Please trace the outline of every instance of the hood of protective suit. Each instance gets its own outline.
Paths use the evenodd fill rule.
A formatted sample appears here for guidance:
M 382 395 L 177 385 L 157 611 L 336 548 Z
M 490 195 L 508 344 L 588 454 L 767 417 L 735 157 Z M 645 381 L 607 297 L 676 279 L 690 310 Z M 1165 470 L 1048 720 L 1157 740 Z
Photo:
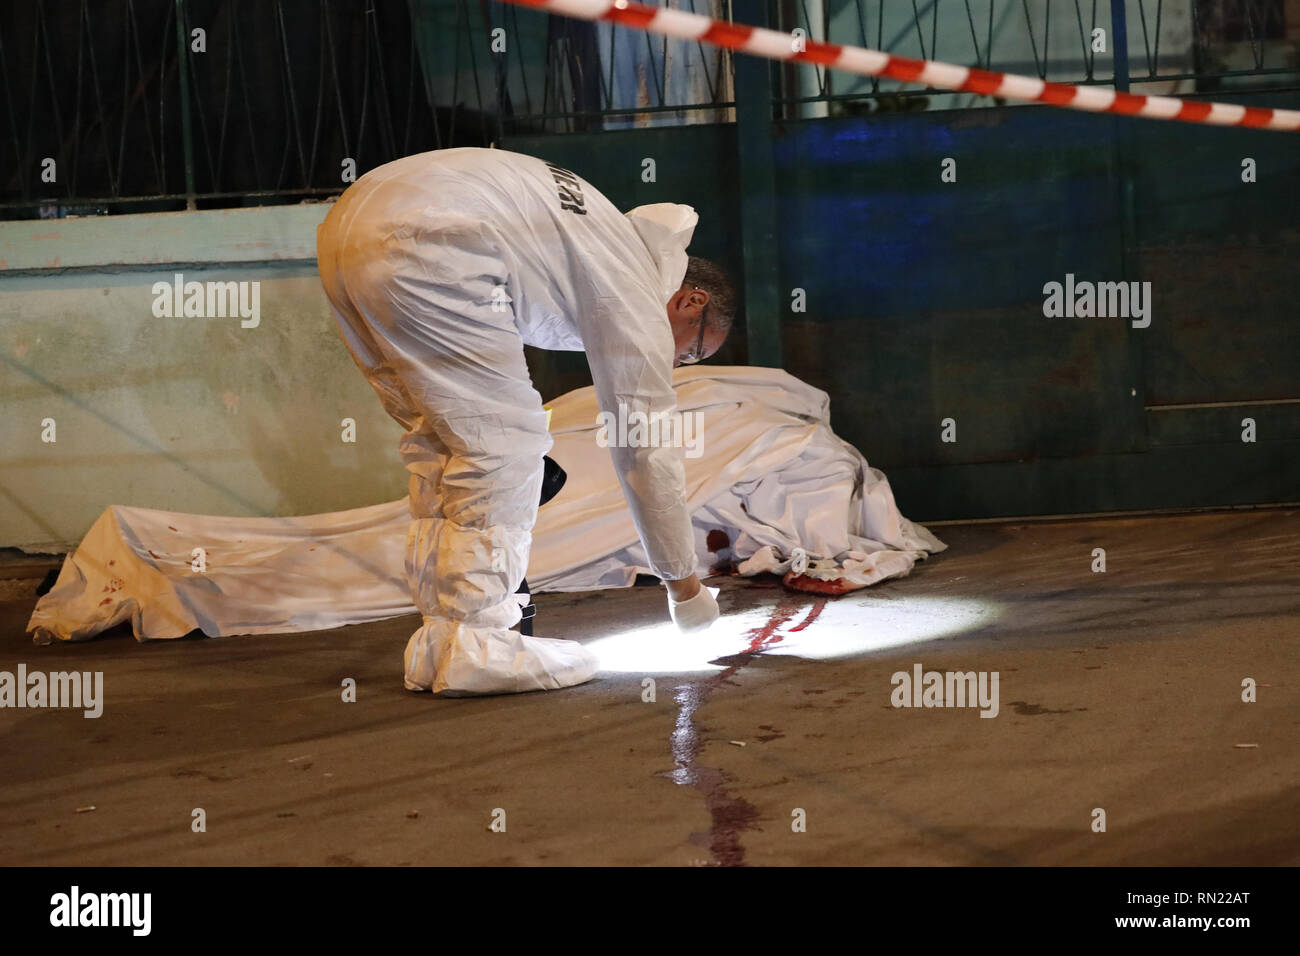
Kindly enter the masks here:
M 656 203 L 637 207 L 626 213 L 654 258 L 660 273 L 664 303 L 681 287 L 687 270 L 688 256 L 686 252 L 698 221 L 698 214 L 691 206 L 671 203 Z

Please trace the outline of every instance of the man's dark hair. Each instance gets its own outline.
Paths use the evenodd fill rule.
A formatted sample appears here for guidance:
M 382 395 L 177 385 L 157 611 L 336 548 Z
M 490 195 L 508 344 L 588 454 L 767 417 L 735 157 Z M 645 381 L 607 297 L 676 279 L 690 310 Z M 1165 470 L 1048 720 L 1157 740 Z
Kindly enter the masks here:
M 735 317 L 737 302 L 735 286 L 726 271 L 714 261 L 703 257 L 690 256 L 683 284 L 701 289 L 709 293 L 710 298 L 706 313 L 708 327 L 725 334 L 729 332 Z

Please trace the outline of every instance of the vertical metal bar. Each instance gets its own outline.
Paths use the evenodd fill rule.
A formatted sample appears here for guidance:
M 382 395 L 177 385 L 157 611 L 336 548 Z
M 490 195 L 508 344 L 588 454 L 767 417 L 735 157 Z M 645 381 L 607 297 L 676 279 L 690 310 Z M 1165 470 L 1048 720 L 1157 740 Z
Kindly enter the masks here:
M 495 143 L 499 145 L 504 142 L 504 116 L 508 99 L 508 63 L 509 51 L 517 41 L 514 37 L 508 38 L 506 50 L 500 54 L 492 53 L 492 36 L 495 29 L 504 25 L 506 12 L 499 4 L 487 4 L 483 11 L 487 29 L 489 56 L 495 72 Z
M 1124 282 L 1140 281 L 1138 220 L 1136 204 L 1136 187 L 1132 158 L 1136 153 L 1132 138 L 1136 130 L 1134 122 L 1129 118 L 1111 117 L 1114 153 L 1119 190 L 1118 201 L 1119 229 L 1119 262 Z M 1145 410 L 1146 388 L 1145 352 L 1146 332 L 1132 328 L 1126 321 L 1125 328 L 1130 394 L 1126 395 L 1131 451 L 1146 451 L 1150 446 L 1147 415 Z M 1113 84 L 1116 91 L 1127 92 L 1130 84 L 1125 0 L 1111 0 L 1111 10 L 1113 62 Z
M 1111 0 L 1112 37 L 1114 73 L 1114 88 L 1120 92 L 1129 92 L 1129 85 L 1128 43 L 1127 36 L 1125 0 Z
M 1050 41 L 1050 0 L 1045 0 L 1044 9 L 1045 15 L 1044 20 L 1045 22 L 1043 50 L 1043 60 L 1044 68 L 1043 76 L 1045 80 L 1050 66 L 1050 57 L 1049 53 Z M 1123 0 L 1119 0 L 1122 6 Z
M 738 173 L 743 261 L 743 289 L 749 365 L 782 367 L 780 268 L 777 246 L 776 184 L 772 129 L 773 95 L 770 64 L 762 58 L 742 55 L 734 58 L 737 148 L 736 166 Z M 766 0 L 734 0 L 734 16 L 738 22 L 766 27 L 769 20 Z
M 189 92 L 188 51 L 184 5 L 184 0 L 175 0 L 176 17 L 178 69 L 186 188 L 187 202 L 187 209 L 192 210 L 196 209 L 196 192 Z
M 409 0 L 408 11 L 415 54 L 413 63 L 420 71 L 421 85 L 433 126 L 435 148 L 440 149 L 446 145 L 438 112 L 435 80 L 436 74 L 435 64 L 439 59 L 438 32 L 432 9 L 420 0 Z M 456 102 L 453 95 L 452 103 Z
M 1028 0 L 1022 0 L 1022 6 L 1025 16 L 1027 30 L 1036 71 L 1040 79 L 1045 79 L 1047 70 L 1046 59 L 1040 64 Z
M 1158 0 L 1155 18 L 1155 30 L 1154 51 L 1150 61 L 1149 76 L 1155 77 L 1159 69 L 1159 50 L 1161 29 L 1163 0 Z

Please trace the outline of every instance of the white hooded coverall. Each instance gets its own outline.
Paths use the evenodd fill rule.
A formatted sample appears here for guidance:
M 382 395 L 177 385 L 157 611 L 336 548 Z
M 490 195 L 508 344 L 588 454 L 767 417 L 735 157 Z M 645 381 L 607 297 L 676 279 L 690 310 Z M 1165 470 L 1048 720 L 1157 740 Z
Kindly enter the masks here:
M 411 520 L 405 573 L 424 623 L 407 642 L 404 685 L 450 695 L 503 693 L 570 686 L 594 676 L 596 659 L 576 642 L 524 637 L 512 629 L 522 614 L 514 594 L 525 574 L 543 473 L 543 455 L 552 447 L 540 396 L 531 383 L 522 346 L 586 351 L 601 411 L 673 414 L 676 408 L 671 376 L 676 351 L 665 305 L 683 281 L 696 214 L 689 206 L 666 204 L 639 207 L 625 215 L 575 174 L 532 157 L 494 149 L 463 148 L 412 155 L 371 171 L 345 191 L 318 229 L 319 273 L 346 345 L 392 417 L 406 429 L 399 448 L 408 472 Z M 671 446 L 611 447 L 612 458 L 651 568 L 662 579 L 679 580 L 697 571 L 680 449 Z

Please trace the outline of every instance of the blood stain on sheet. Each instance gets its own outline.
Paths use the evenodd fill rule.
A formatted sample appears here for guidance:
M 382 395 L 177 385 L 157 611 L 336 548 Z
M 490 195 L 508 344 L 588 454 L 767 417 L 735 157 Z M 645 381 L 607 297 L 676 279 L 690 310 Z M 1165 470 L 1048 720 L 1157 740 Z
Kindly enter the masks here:
M 712 821 L 709 832 L 692 834 L 692 842 L 708 846 L 715 864 L 725 866 L 746 865 L 741 836 L 745 831 L 758 829 L 758 810 L 742 797 L 731 793 L 732 776 L 720 768 L 705 766 L 699 762 L 703 747 L 701 732 L 710 729 L 696 721 L 696 714 L 718 687 L 726 684 L 764 649 L 780 642 L 785 636 L 779 632 L 806 606 L 799 595 L 786 593 L 771 609 L 767 620 L 747 634 L 748 646 L 744 651 L 712 662 L 727 664 L 725 670 L 675 688 L 675 700 L 679 708 L 670 742 L 676 769 L 663 774 L 679 785 L 691 786 L 703 796 Z M 806 627 L 820 612 L 815 605 L 800 627 Z M 765 742 L 781 735 L 777 733 L 759 739 Z
M 807 592 L 838 596 L 857 589 L 857 586 L 844 579 L 818 579 L 805 574 L 797 575 L 792 571 L 787 571 L 783 578 L 783 584 L 792 589 Z
M 714 529 L 709 531 L 706 538 L 706 546 L 709 552 L 714 553 L 730 547 L 731 541 L 729 536 L 723 531 L 718 529 Z

